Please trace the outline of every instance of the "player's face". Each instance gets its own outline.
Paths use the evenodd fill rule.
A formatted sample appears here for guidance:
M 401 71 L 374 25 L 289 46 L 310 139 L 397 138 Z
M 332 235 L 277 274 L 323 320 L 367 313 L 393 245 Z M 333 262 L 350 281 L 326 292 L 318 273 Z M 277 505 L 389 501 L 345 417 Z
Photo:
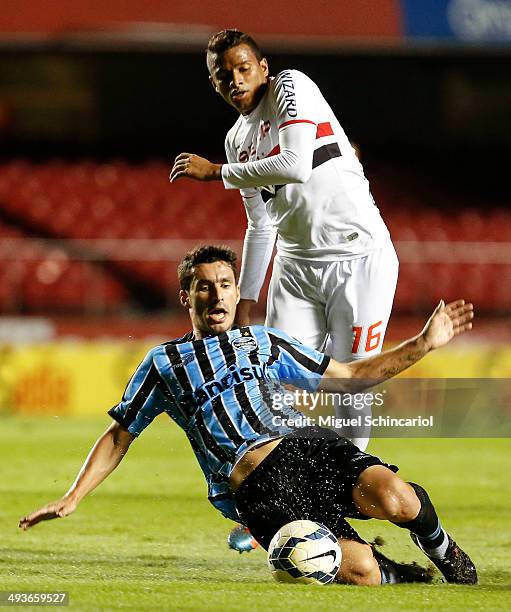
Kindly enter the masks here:
M 180 301 L 189 311 L 196 339 L 211 335 L 216 335 L 229 330 L 233 325 L 237 304 L 239 300 L 239 291 L 233 270 L 228 264 L 222 261 L 200 264 L 195 267 L 189 291 L 180 291 Z
M 268 65 L 265 58 L 258 60 L 250 46 L 241 44 L 229 49 L 221 55 L 208 54 L 208 68 L 210 72 L 210 79 L 215 89 L 226 102 L 238 110 L 241 114 L 246 115 L 254 110 L 264 94 L 267 85 L 268 73 Z

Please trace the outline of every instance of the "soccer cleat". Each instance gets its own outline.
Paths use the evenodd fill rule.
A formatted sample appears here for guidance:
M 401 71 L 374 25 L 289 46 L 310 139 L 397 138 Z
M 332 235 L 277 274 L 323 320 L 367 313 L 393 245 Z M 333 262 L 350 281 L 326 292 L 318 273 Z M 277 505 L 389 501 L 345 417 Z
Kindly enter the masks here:
M 231 530 L 227 539 L 227 543 L 230 548 L 240 553 L 246 552 L 250 552 L 259 545 L 248 529 L 242 525 L 238 525 Z
M 478 581 L 476 568 L 469 557 L 456 543 L 449 535 L 448 538 L 448 546 L 446 552 L 445 557 L 441 559 L 427 556 L 433 562 L 443 575 L 448 583 L 463 584 L 477 584 Z M 411 537 L 414 543 L 427 555 L 415 534 L 411 533 Z
M 430 583 L 433 578 L 433 568 L 425 568 L 414 562 L 409 564 L 403 563 L 399 563 L 390 559 L 377 550 L 373 547 L 373 554 L 379 565 L 385 569 L 389 575 L 394 576 L 395 582 L 402 583 Z

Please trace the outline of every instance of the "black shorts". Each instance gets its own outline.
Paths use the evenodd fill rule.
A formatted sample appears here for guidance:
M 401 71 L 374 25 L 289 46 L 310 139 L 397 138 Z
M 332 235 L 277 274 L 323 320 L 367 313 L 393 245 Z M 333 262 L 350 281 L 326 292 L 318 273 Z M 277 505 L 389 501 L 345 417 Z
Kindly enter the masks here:
M 354 529 L 345 521 L 344 517 L 363 519 L 369 518 L 358 512 L 352 498 L 352 490 L 361 472 L 373 465 L 383 465 L 397 472 L 397 467 L 383 463 L 379 458 L 362 452 L 346 438 L 341 437 L 332 430 L 319 427 L 305 427 L 288 434 L 280 443 L 243 482 L 235 493 L 236 505 L 243 521 L 260 544 L 267 549 L 274 534 L 285 524 L 294 520 L 307 519 L 326 525 L 336 536 L 362 541 Z

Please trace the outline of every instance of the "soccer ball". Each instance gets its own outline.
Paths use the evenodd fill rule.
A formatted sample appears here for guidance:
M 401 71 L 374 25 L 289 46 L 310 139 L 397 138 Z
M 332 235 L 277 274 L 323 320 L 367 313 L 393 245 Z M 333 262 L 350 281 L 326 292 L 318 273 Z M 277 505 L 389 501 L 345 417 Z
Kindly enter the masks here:
M 282 582 L 290 582 L 327 584 L 333 581 L 340 567 L 342 556 L 341 549 L 334 534 L 325 526 L 309 520 L 297 520 L 284 525 L 273 537 L 268 549 L 268 564 L 276 580 Z

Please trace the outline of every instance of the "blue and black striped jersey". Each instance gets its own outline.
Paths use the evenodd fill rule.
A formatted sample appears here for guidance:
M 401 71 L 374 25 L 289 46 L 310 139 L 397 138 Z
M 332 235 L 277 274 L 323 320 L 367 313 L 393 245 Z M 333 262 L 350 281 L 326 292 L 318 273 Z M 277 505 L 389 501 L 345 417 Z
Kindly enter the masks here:
M 150 350 L 128 383 L 121 402 L 109 411 L 110 416 L 137 436 L 160 414 L 165 412 L 184 430 L 208 482 L 208 499 L 227 517 L 237 520 L 237 513 L 227 480 L 236 461 L 250 445 L 288 434 L 293 428 L 284 423 L 302 415 L 292 407 L 279 405 L 277 411 L 272 400 L 274 394 L 283 392 L 282 382 L 290 381 L 308 391 L 315 391 L 330 358 L 315 350 L 307 347 L 280 331 L 262 326 L 248 326 L 195 341 L 191 333 L 181 338 L 158 346 Z M 276 415 L 286 418 L 275 419 Z

